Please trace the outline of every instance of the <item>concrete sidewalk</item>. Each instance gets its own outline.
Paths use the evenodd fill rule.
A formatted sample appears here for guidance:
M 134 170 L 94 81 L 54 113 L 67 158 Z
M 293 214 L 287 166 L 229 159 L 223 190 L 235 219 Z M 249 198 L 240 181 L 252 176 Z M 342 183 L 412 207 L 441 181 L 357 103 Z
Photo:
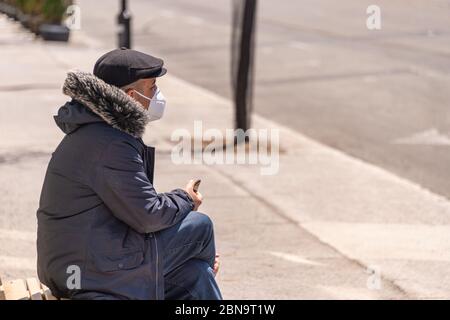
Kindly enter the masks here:
M 254 116 L 254 128 L 280 129 L 280 172 L 272 176 L 261 176 L 259 166 L 245 165 L 175 165 L 171 160 L 171 151 L 175 143 L 169 139 L 175 129 L 185 128 L 192 132 L 195 120 L 202 120 L 204 129 L 216 128 L 222 131 L 232 127 L 232 107 L 230 102 L 169 74 L 158 82 L 168 100 L 168 109 L 163 120 L 150 124 L 143 140 L 157 148 L 156 189 L 160 192 L 183 186 L 192 177 L 201 177 L 205 200 L 201 210 L 211 216 L 215 224 L 217 248 L 222 257 L 222 266 L 218 279 L 225 299 L 354 299 L 450 298 L 450 292 L 450 202 L 394 175 L 324 146 L 268 120 Z M 64 135 L 54 123 L 52 115 L 66 100 L 60 89 L 67 70 L 73 67 L 90 72 L 96 59 L 110 48 L 101 48 L 83 34 L 75 34 L 72 44 L 50 44 L 32 40 L 16 25 L 0 17 L 0 126 L 0 275 L 8 279 L 35 275 L 35 213 L 46 167 L 51 154 Z M 370 286 L 380 276 L 381 288 Z M 377 270 L 373 276 L 368 270 Z

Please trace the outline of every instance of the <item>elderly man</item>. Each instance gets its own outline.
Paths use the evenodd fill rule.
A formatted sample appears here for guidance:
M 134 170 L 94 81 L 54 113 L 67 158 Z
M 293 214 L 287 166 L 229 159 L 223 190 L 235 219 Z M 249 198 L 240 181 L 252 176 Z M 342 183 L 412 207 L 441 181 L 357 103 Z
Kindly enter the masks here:
M 62 91 L 73 99 L 61 107 L 54 118 L 59 128 L 66 134 L 53 154 L 47 170 L 37 213 L 38 223 L 38 274 L 41 281 L 48 286 L 57 297 L 75 299 L 197 299 L 221 300 L 222 296 L 215 279 L 218 268 L 218 258 L 215 251 L 213 224 L 208 216 L 197 211 L 202 201 L 201 193 L 194 191 L 194 180 L 190 181 L 184 189 L 176 189 L 168 193 L 157 193 L 153 186 L 154 162 L 154 148 L 145 145 L 142 139 L 146 124 L 162 118 L 166 102 L 155 80 L 166 73 L 162 60 L 140 52 L 123 48 L 104 54 L 96 63 L 93 74 L 78 72 L 69 72 Z

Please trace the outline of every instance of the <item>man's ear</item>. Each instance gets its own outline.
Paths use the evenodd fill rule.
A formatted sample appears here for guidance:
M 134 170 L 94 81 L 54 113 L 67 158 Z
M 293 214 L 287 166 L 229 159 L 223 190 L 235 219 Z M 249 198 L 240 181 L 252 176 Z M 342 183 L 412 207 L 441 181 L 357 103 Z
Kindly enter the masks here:
M 125 93 L 129 96 L 133 98 L 134 98 L 134 90 L 130 88 L 126 90 L 125 89 Z

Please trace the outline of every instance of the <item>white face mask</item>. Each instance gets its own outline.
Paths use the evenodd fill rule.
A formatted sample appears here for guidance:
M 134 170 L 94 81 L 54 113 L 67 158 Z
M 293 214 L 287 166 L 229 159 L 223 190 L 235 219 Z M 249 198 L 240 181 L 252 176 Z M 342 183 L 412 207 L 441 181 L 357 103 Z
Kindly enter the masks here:
M 164 113 L 165 108 L 166 104 L 166 100 L 162 93 L 158 88 L 153 97 L 151 98 L 148 97 L 142 94 L 135 90 L 135 92 L 143 98 L 150 101 L 147 109 L 145 111 L 151 121 L 155 121 L 161 119 Z

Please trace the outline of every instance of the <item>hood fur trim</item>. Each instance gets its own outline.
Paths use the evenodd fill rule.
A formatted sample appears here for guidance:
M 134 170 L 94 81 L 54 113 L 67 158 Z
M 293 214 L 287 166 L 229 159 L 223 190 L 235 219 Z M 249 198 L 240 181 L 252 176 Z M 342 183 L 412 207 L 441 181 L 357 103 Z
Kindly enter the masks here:
M 86 106 L 113 127 L 125 132 L 137 138 L 141 138 L 145 131 L 145 127 L 149 122 L 149 118 L 140 104 L 120 89 L 105 82 L 92 74 L 80 71 L 69 71 L 63 87 L 63 93 Z

